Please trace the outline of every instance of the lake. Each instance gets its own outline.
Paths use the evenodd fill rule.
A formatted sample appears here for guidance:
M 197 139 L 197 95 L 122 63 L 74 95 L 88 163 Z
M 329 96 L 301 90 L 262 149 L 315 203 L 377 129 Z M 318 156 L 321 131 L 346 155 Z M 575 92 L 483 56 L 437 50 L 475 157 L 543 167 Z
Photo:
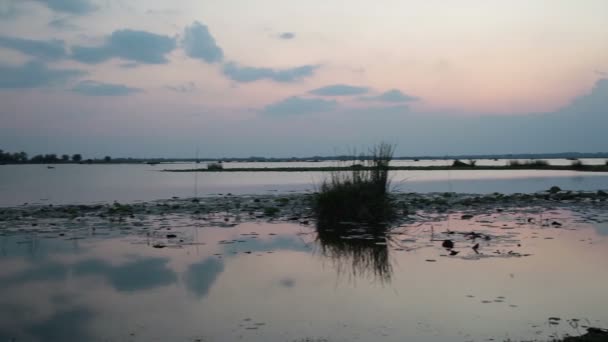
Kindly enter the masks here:
M 326 174 L 321 172 L 274 172 L 178 173 L 160 172 L 164 169 L 205 167 L 205 164 L 177 163 L 156 165 L 138 164 L 81 165 L 77 164 L 55 165 L 55 169 L 49 169 L 44 165 L 0 165 L 0 206 L 12 206 L 30 203 L 60 204 L 106 202 L 116 201 L 123 202 L 146 201 L 174 197 L 189 197 L 223 193 L 242 194 L 280 192 L 312 192 L 322 182 Z M 440 171 L 395 171 L 390 174 L 394 191 L 406 192 L 509 193 L 528 193 L 545 190 L 555 185 L 567 190 L 589 190 L 608 189 L 608 173 L 593 173 L 570 171 L 540 170 L 444 170 Z M 338 165 L 336 162 L 296 162 L 292 163 L 225 163 L 225 167 L 293 167 Z M 395 161 L 395 165 L 450 165 L 451 161 L 437 160 L 433 161 Z M 479 166 L 484 162 L 505 165 L 507 161 L 479 160 Z M 603 159 L 582 160 L 587 164 L 604 163 Z M 571 162 L 566 160 L 549 160 L 553 164 L 562 164 Z
M 230 213 L 206 216 L 188 214 L 136 215 L 119 220 L 84 215 L 77 219 L 25 218 L 0 227 L 0 339 L 4 341 L 248 341 L 257 342 L 312 341 L 419 341 L 438 342 L 504 340 L 542 340 L 569 334 L 581 335 L 587 326 L 605 327 L 608 323 L 608 297 L 604 286 L 608 281 L 608 216 L 605 210 L 586 206 L 571 208 L 520 208 L 501 211 L 480 211 L 472 219 L 464 219 L 461 212 L 450 212 L 399 226 L 388 235 L 371 238 L 360 235 L 340 236 L 320 235 L 306 222 L 268 221 L 264 219 L 242 220 Z M 450 255 L 440 242 L 448 237 L 454 241 L 456 255 Z M 242 204 L 254 204 L 254 198 L 244 198 Z M 480 238 L 471 240 L 473 230 Z

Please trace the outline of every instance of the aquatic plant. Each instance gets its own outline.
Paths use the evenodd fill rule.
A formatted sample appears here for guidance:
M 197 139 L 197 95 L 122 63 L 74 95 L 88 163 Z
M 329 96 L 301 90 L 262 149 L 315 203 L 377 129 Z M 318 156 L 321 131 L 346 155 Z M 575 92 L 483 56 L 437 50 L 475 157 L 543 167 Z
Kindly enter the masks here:
M 265 207 L 264 210 L 264 215 L 267 216 L 273 216 L 280 212 L 280 209 L 276 207 Z
M 370 155 L 359 159 L 364 159 L 365 167 L 355 167 L 345 171 L 335 171 L 330 173 L 330 177 L 322 183 L 314 202 L 314 208 L 318 221 L 324 224 L 331 224 L 343 222 L 357 222 L 375 224 L 389 220 L 393 212 L 390 199 L 388 195 L 389 180 L 388 176 L 389 170 L 389 164 L 393 156 L 394 146 L 386 143 L 382 143 L 370 149 Z

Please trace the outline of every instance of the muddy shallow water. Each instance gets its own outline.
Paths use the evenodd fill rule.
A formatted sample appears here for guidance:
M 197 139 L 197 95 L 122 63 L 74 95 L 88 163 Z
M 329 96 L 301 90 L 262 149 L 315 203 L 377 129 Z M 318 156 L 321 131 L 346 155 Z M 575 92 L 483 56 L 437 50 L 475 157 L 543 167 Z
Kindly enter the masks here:
M 514 205 L 455 206 L 447 210 L 416 210 L 385 236 L 370 236 L 354 227 L 352 234 L 318 234 L 302 203 L 272 217 L 259 210 L 271 198 L 236 197 L 213 202 L 190 203 L 178 200 L 150 204 L 139 211 L 120 206 L 91 209 L 55 208 L 41 213 L 40 207 L 24 207 L 4 210 L 0 224 L 0 340 L 41 341 L 295 341 L 308 339 L 326 341 L 465 341 L 545 339 L 585 333 L 585 326 L 608 327 L 608 299 L 605 288 L 608 278 L 608 216 L 604 202 L 546 203 L 522 206 Z M 450 250 L 442 246 L 447 239 L 455 245 Z M 216 210 L 191 210 L 193 205 Z

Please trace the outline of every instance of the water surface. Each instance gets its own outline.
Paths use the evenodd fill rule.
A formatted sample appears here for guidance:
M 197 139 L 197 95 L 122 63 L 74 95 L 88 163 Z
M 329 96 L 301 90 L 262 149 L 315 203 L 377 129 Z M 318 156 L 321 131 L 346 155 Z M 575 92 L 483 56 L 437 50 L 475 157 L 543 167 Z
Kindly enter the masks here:
M 608 217 L 603 210 L 522 209 L 506 212 L 486 212 L 464 220 L 461 213 L 430 217 L 398 228 L 388 236 L 373 238 L 346 236 L 337 239 L 319 236 L 311 225 L 257 221 L 219 227 L 186 215 L 137 217 L 113 224 L 93 219 L 65 222 L 41 219 L 36 227 L 7 229 L 0 236 L 0 334 L 0 340 L 35 341 L 295 341 L 307 338 L 334 341 L 484 341 L 488 339 L 541 339 L 585 332 L 585 326 L 608 326 L 608 296 L 604 295 L 608 276 Z M 440 241 L 452 238 L 458 254 L 450 257 Z M 470 240 L 464 233 L 473 231 L 492 237 Z M 479 242 L 477 252 L 470 247 Z
M 182 173 L 160 172 L 167 168 L 186 168 L 201 167 L 201 164 L 161 164 L 152 166 L 147 164 L 71 165 L 56 165 L 54 169 L 47 169 L 46 165 L 0 165 L 0 206 L 12 206 L 30 203 L 60 204 L 106 202 L 116 201 L 123 202 L 146 201 L 169 198 L 173 196 L 188 197 L 221 193 L 244 194 L 279 192 L 299 192 L 314 191 L 327 175 L 321 172 L 247 172 L 213 173 Z M 589 190 L 608 189 L 608 173 L 544 170 L 443 170 L 439 171 L 395 171 L 390 173 L 394 191 L 412 192 L 505 193 L 528 193 L 545 190 L 555 185 L 567 190 Z M 262 166 L 275 167 L 278 163 L 257 163 Z M 227 163 L 226 167 L 244 163 Z M 300 163 L 284 163 L 291 165 Z

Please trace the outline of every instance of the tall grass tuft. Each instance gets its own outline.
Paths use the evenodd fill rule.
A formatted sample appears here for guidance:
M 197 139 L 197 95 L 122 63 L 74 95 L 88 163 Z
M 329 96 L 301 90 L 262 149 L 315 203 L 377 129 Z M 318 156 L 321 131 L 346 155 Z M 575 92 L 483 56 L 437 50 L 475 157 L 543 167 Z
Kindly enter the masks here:
M 346 222 L 355 222 L 373 225 L 389 221 L 393 214 L 391 201 L 388 195 L 388 188 L 390 184 L 388 175 L 389 171 L 389 164 L 393 157 L 394 146 L 387 143 L 381 143 L 370 149 L 370 156 L 364 160 L 362 166 L 353 167 L 347 171 L 336 171 L 331 173 L 329 178 L 323 182 L 315 199 L 314 207 L 318 222 L 324 225 L 331 225 Z

